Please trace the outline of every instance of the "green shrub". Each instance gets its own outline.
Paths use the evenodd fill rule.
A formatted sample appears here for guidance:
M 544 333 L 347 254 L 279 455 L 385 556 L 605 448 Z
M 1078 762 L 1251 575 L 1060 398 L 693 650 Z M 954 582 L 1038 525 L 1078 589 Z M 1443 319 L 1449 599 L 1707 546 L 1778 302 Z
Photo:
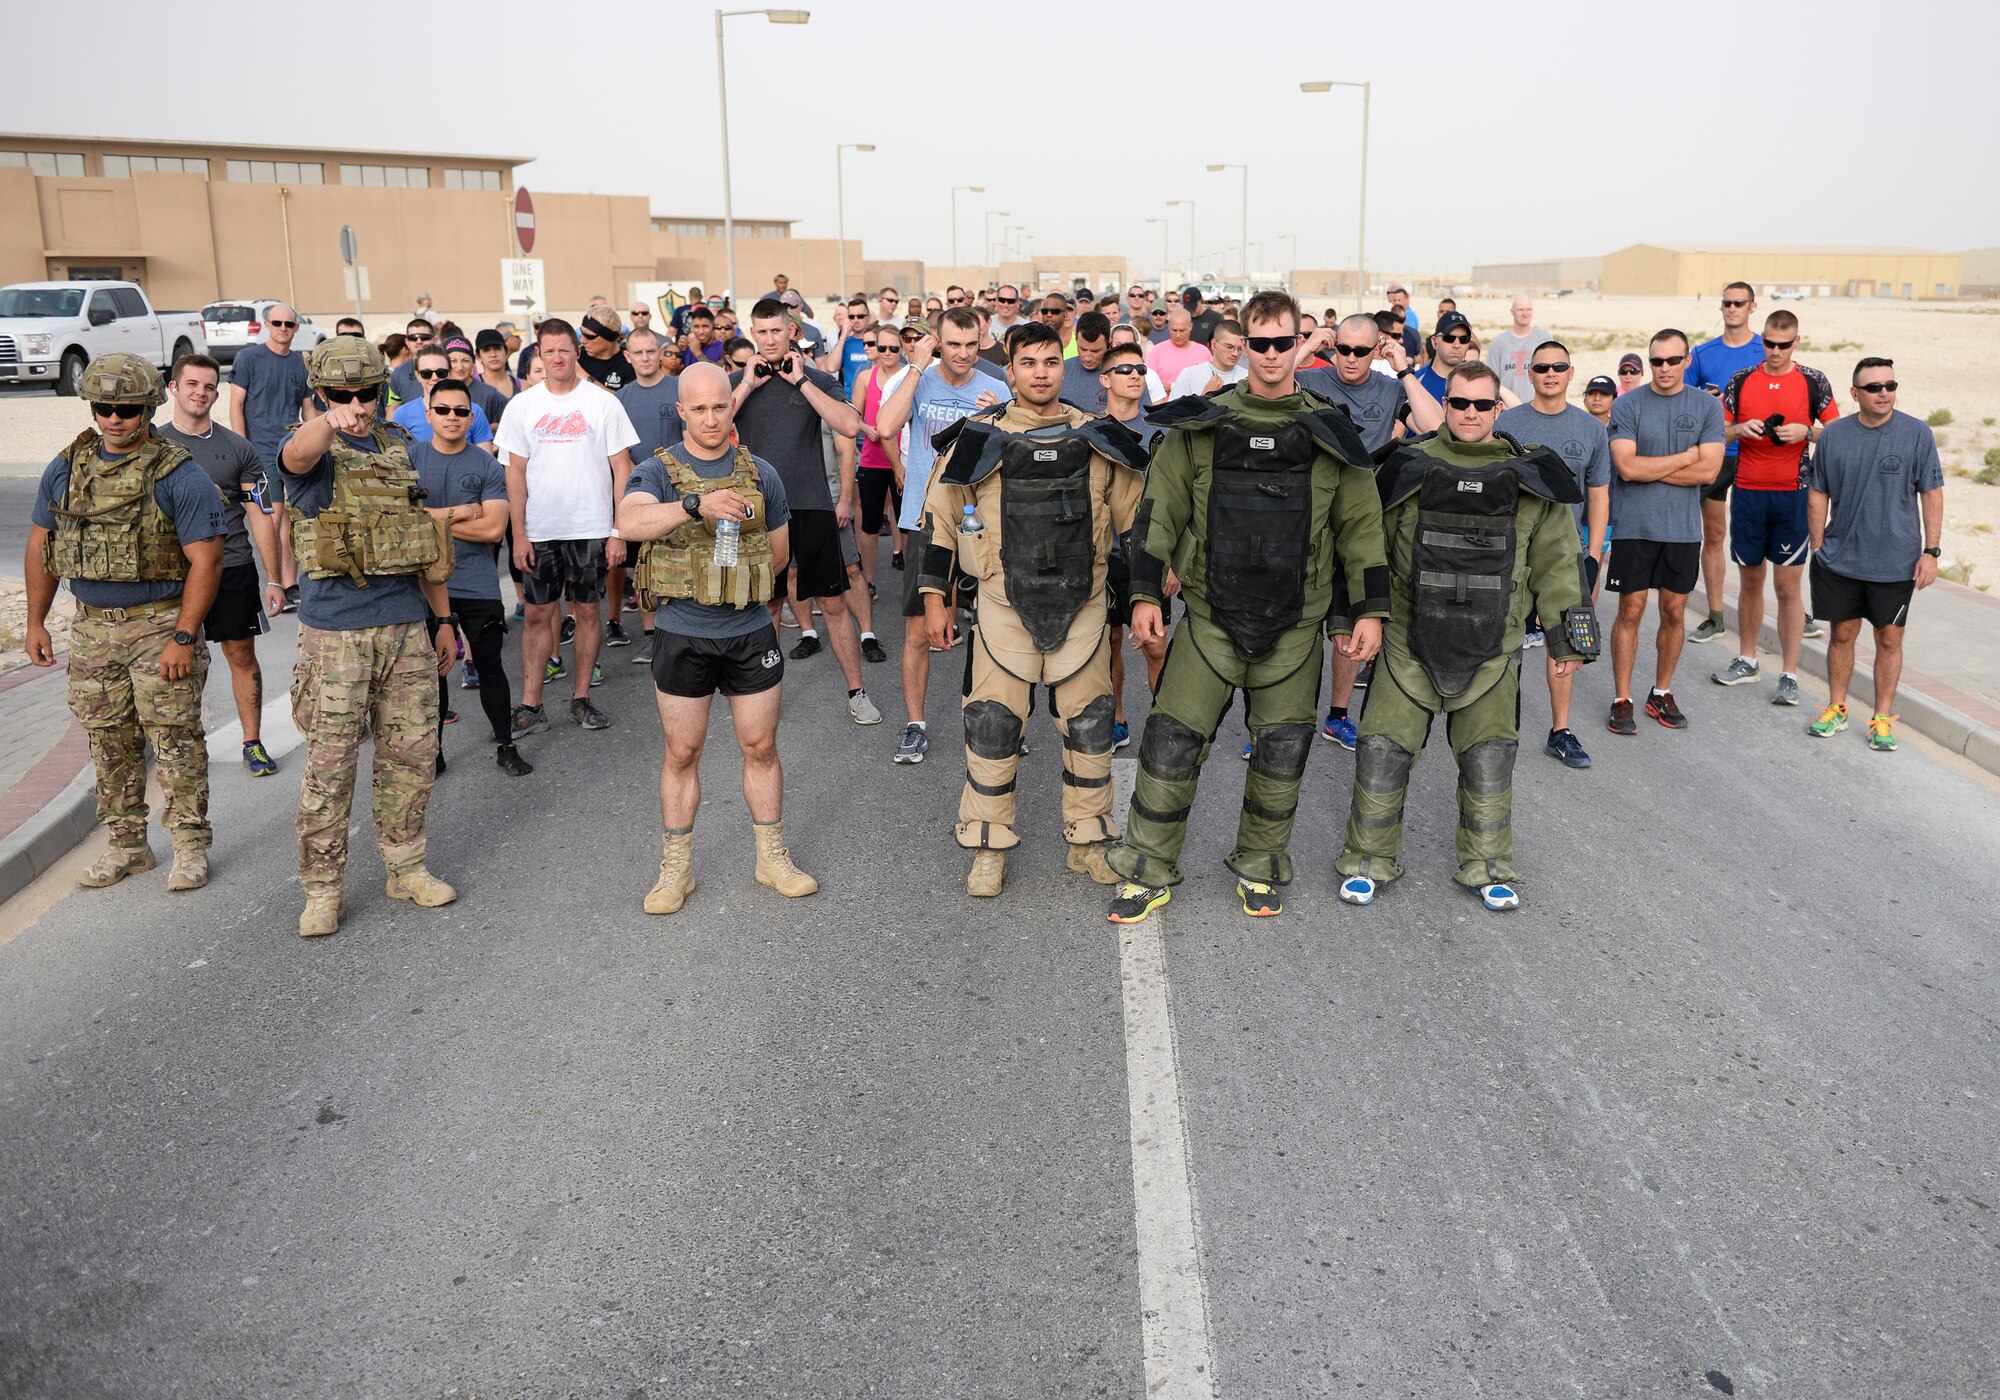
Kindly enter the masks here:
M 1991 485 L 2000 484 L 2000 460 L 1981 469 L 1972 478 L 1980 484 Z
M 1931 412 L 1926 421 L 1933 428 L 1946 426 L 1953 421 L 1953 413 L 1947 408 L 1939 408 Z
M 2000 447 L 1989 448 L 1984 455 L 1984 465 L 1989 468 L 2000 468 Z

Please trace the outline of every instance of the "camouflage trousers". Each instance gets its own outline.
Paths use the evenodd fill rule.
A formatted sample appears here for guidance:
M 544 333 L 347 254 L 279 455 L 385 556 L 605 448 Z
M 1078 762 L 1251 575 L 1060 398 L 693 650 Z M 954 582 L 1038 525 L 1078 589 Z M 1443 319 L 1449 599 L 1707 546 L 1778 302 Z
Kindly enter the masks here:
M 435 648 L 422 621 L 334 632 L 301 625 L 292 696 L 294 721 L 307 749 L 297 820 L 299 878 L 306 891 L 340 889 L 348 851 L 348 828 L 365 722 L 373 732 L 372 799 L 376 839 L 389 873 L 398 875 L 422 866 L 425 852 L 425 812 L 434 784 L 438 751 L 438 693 Z
M 98 817 L 116 843 L 134 846 L 145 843 L 148 815 L 144 745 L 150 739 L 164 796 L 163 823 L 171 835 L 198 834 L 205 845 L 210 840 L 208 760 L 201 715 L 201 699 L 208 666 L 207 646 L 197 641 L 190 676 L 178 681 L 163 680 L 159 662 L 175 628 L 179 605 L 177 598 L 153 611 L 112 610 L 110 617 L 78 609 L 70 638 L 67 701 L 86 732 L 95 767 Z

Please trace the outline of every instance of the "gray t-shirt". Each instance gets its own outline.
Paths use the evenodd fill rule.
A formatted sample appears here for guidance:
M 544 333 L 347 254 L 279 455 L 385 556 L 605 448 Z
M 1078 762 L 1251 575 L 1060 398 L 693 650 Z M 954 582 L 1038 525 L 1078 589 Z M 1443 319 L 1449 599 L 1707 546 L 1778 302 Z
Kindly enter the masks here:
M 1396 422 L 1406 415 L 1408 399 L 1402 380 L 1370 371 L 1362 384 L 1349 385 L 1340 379 L 1336 370 L 1315 368 L 1301 371 L 1295 376 L 1299 386 L 1346 408 L 1361 434 L 1365 446 L 1372 453 L 1390 441 Z
M 666 376 L 651 387 L 635 382 L 628 384 L 618 391 L 618 397 L 640 441 L 632 450 L 632 459 L 635 465 L 652 456 L 660 449 L 682 441 L 684 426 L 678 411 L 678 378 Z
M 425 507 L 434 508 L 499 501 L 504 504 L 508 498 L 504 468 L 489 453 L 468 445 L 453 455 L 438 450 L 434 441 L 411 444 L 410 455 L 426 494 Z M 495 545 L 454 538 L 454 568 L 447 587 L 449 597 L 501 601 Z
M 281 357 L 262 344 L 251 344 L 239 351 L 231 364 L 231 383 L 244 394 L 245 436 L 269 469 L 275 471 L 277 450 L 290 427 L 301 420 L 301 406 L 310 391 L 305 356 L 295 350 Z
M 155 483 L 154 500 L 173 523 L 177 536 L 183 545 L 224 535 L 224 514 L 218 492 L 205 473 L 185 463 Z M 118 582 L 73 578 L 64 580 L 73 596 L 86 605 L 101 608 L 128 607 L 182 594 L 182 579 Z M 44 471 L 31 512 L 32 523 L 53 532 L 58 526 L 52 507 L 67 495 L 70 473 L 66 454 L 57 456 Z M 126 454 L 106 455 L 99 447 L 100 456 L 107 461 L 122 460 Z
M 750 635 L 770 625 L 770 615 L 763 600 L 755 600 L 742 608 L 700 603 L 690 599 L 669 599 L 656 611 L 655 626 L 677 636 L 711 639 L 725 639 Z M 664 503 L 681 499 L 664 466 L 655 455 L 637 463 L 628 481 L 627 496 L 639 491 Z M 787 524 L 790 517 L 785 484 L 769 463 L 754 457 L 765 499 L 765 529 L 773 531 Z M 734 448 L 726 448 L 723 456 L 713 459 L 696 456 L 684 441 L 668 448 L 670 454 L 704 478 L 727 477 L 734 472 Z
M 1588 489 L 1611 485 L 1612 472 L 1607 429 L 1585 410 L 1567 403 L 1559 414 L 1544 414 L 1530 402 L 1503 411 L 1496 421 L 1496 430 L 1505 433 L 1524 446 L 1537 445 L 1549 447 L 1559 453 L 1570 467 L 1587 498 Z M 1572 508 L 1581 535 L 1585 528 L 1585 504 L 1581 501 Z
M 833 511 L 833 501 L 826 482 L 820 435 L 820 417 L 801 390 L 775 374 L 756 389 L 735 413 L 735 424 L 740 442 L 760 458 L 774 465 L 783 481 L 792 510 Z M 846 403 L 838 379 L 808 365 L 803 372 L 823 393 L 836 402 Z M 740 384 L 744 375 L 740 372 L 730 375 L 732 390 Z
M 1724 441 L 1724 417 L 1721 402 L 1706 393 L 1685 388 L 1673 395 L 1659 395 L 1649 384 L 1618 397 L 1611 410 L 1609 441 L 1630 440 L 1639 457 L 1671 457 L 1696 446 Z M 1702 486 L 1626 481 L 1613 472 L 1610 516 L 1616 537 L 1671 543 L 1700 542 L 1703 538 L 1701 507 Z
M 370 576 L 364 589 L 345 576 L 310 578 L 302 560 L 299 575 L 300 599 L 298 615 L 302 624 L 324 630 L 350 631 L 426 620 L 430 612 L 416 575 Z M 334 472 L 331 454 L 324 454 L 302 474 L 283 468 L 288 479 L 287 506 L 307 518 L 314 518 L 332 501 Z M 363 451 L 374 452 L 374 438 L 344 435 L 350 444 Z
M 1484 361 L 1500 375 L 1502 386 L 1525 403 L 1533 397 L 1533 387 L 1528 369 L 1535 348 L 1549 339 L 1547 333 L 1532 327 L 1524 336 L 1506 330 L 1496 335 L 1487 346 Z
M 1899 411 L 1880 427 L 1869 428 L 1856 416 L 1845 416 L 1826 425 L 1807 467 L 1807 485 L 1831 498 L 1828 522 L 1817 558 L 1823 567 L 1848 578 L 1878 582 L 1898 582 L 1912 578 L 1923 544 L 1918 494 L 1943 487 L 1941 466 L 1932 430 L 1922 421 Z
M 249 493 L 267 478 L 262 459 L 246 439 L 218 423 L 203 437 L 179 431 L 170 420 L 154 425 L 154 433 L 182 446 L 215 484 L 221 499 L 225 520 L 223 564 L 226 569 L 254 563 L 254 556 L 245 516 Z

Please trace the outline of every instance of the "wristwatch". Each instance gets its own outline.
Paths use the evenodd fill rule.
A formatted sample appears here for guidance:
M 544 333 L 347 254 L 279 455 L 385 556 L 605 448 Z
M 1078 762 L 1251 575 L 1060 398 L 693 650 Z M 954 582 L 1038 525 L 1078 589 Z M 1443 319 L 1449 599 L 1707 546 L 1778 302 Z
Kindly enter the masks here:
M 1417 369 L 1411 366 L 1407 366 L 1397 372 L 1396 378 L 1402 378 L 1414 376 L 1418 373 Z
M 701 497 L 699 493 L 687 493 L 681 500 L 681 504 L 690 519 L 700 518 L 701 514 Z
M 194 634 L 185 630 L 177 629 L 171 634 L 171 639 L 175 644 L 185 646 L 192 646 L 196 640 Z
M 1926 548 L 1921 552 L 1934 558 L 1941 558 L 1941 547 L 1934 546 Z M 176 634 L 177 638 L 180 634 Z
M 455 611 L 444 615 L 433 615 L 432 620 L 434 626 L 443 626 L 447 625 L 457 628 L 459 624 L 459 616 Z

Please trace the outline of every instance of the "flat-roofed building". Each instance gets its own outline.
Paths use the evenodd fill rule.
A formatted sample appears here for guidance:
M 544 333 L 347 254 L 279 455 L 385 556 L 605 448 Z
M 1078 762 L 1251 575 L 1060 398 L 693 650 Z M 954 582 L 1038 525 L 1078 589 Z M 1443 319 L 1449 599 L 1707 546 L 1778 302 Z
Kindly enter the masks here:
M 1887 297 L 1901 299 L 1942 299 L 1958 297 L 1961 278 L 1961 256 L 1904 247 L 1791 248 L 1764 246 L 1638 244 L 1604 256 L 1602 289 L 1606 295 L 1685 296 L 1715 295 L 1730 281 L 1746 281 L 1765 299 L 1778 292 L 1798 292 L 1810 297 Z
M 1500 292 L 1582 292 L 1599 290 L 1603 272 L 1603 259 L 1598 257 L 1557 258 L 1526 262 L 1474 264 L 1469 281 L 1479 289 Z

